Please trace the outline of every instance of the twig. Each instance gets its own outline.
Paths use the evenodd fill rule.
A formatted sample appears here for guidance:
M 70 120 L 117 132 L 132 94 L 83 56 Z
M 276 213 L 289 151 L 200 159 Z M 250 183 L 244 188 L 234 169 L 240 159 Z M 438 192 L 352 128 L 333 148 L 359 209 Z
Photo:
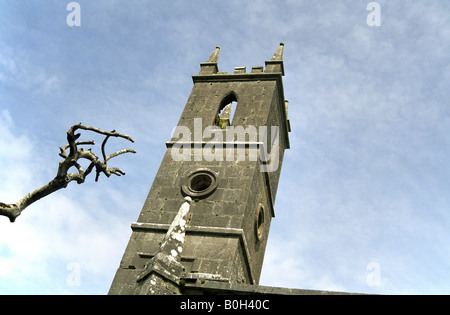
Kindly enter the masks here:
M 107 166 L 107 161 L 116 156 L 126 153 L 136 153 L 136 151 L 131 149 L 124 149 L 106 156 L 105 149 L 107 140 L 111 137 L 119 137 L 134 142 L 132 138 L 127 135 L 115 132 L 115 130 L 108 132 L 92 127 L 83 125 L 80 123 L 71 127 L 67 133 L 67 144 L 59 148 L 60 152 L 59 154 L 64 160 L 59 163 L 56 177 L 47 184 L 26 195 L 15 204 L 7 204 L 0 202 L 0 215 L 8 217 L 12 223 L 21 214 L 24 209 L 36 201 L 62 188 L 66 188 L 69 182 L 75 181 L 79 184 L 83 183 L 86 177 L 95 167 L 96 171 L 95 181 L 97 181 L 101 173 L 110 178 L 111 174 L 118 176 L 125 175 L 125 172 L 119 168 Z M 106 136 L 102 143 L 101 148 L 103 159 L 103 163 L 90 149 L 86 150 L 77 147 L 83 145 L 95 145 L 95 141 L 83 141 L 75 142 L 81 135 L 74 132 L 79 129 L 90 131 Z M 77 160 L 86 159 L 90 161 L 89 165 L 84 172 Z M 78 173 L 68 173 L 69 169 L 73 167 L 77 168 Z M 70 149 L 68 154 L 67 152 L 68 147 Z

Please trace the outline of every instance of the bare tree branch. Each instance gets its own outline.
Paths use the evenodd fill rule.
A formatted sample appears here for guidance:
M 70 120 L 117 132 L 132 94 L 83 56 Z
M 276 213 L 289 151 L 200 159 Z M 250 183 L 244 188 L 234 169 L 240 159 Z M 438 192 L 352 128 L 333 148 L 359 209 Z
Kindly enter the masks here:
M 106 156 L 105 149 L 107 141 L 110 137 L 116 137 L 123 138 L 129 141 L 134 142 L 132 138 L 127 135 L 115 132 L 115 130 L 109 132 L 93 127 L 83 125 L 80 123 L 71 127 L 67 133 L 67 144 L 59 148 L 60 152 L 59 155 L 64 159 L 59 164 L 56 177 L 47 184 L 39 188 L 28 194 L 14 204 L 7 204 L 0 202 L 0 215 L 8 217 L 11 222 L 14 222 L 24 209 L 36 201 L 62 188 L 66 188 L 69 182 L 75 181 L 79 184 L 83 183 L 87 175 L 95 168 L 96 173 L 95 182 L 99 177 L 102 173 L 109 178 L 112 174 L 118 176 L 125 175 L 125 172 L 119 168 L 113 167 L 108 167 L 107 162 L 112 158 L 125 153 L 136 153 L 136 151 L 131 149 L 124 149 Z M 94 132 L 105 136 L 101 146 L 103 162 L 90 150 L 85 150 L 78 146 L 85 145 L 95 145 L 95 141 L 82 141 L 76 142 L 81 134 L 74 134 L 79 129 Z M 84 172 L 77 160 L 84 159 L 91 161 L 89 165 Z M 69 173 L 69 170 L 73 167 L 77 168 L 78 173 Z M 69 153 L 66 152 L 69 148 Z

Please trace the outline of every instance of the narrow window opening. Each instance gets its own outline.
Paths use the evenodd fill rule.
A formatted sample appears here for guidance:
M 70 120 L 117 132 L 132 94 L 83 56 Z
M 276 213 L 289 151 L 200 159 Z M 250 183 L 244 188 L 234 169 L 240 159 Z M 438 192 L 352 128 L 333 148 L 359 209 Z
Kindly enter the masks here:
M 257 238 L 258 241 L 262 240 L 264 233 L 265 220 L 264 211 L 264 206 L 260 204 L 257 210 L 255 221 L 255 230 Z
M 216 117 L 215 124 L 221 128 L 224 129 L 232 124 L 236 108 L 237 108 L 237 100 L 235 94 L 231 94 L 225 98 L 221 103 L 218 113 Z

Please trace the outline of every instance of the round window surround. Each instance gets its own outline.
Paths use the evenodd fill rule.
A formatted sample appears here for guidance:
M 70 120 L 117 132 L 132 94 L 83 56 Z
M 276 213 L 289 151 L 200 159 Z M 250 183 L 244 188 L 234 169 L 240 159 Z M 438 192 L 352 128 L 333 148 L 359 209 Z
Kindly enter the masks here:
M 218 185 L 218 181 L 217 177 L 215 173 L 207 169 L 198 169 L 189 175 L 184 181 L 182 187 L 182 191 L 187 195 L 195 198 L 206 197 L 213 193 L 215 189 L 216 189 Z

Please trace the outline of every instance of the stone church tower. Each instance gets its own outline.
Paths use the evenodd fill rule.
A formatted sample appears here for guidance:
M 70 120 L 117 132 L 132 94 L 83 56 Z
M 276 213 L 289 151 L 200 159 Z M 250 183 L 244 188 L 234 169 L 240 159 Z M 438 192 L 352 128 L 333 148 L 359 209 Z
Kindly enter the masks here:
M 201 65 L 199 74 L 192 77 L 194 86 L 171 140 L 166 143 L 167 150 L 144 205 L 137 221 L 131 224 L 132 234 L 108 294 L 172 294 L 253 292 L 259 281 L 271 220 L 275 216 L 274 205 L 284 152 L 289 146 L 288 134 L 290 127 L 287 115 L 287 102 L 284 98 L 282 79 L 284 68 L 282 59 L 284 44 L 280 43 L 272 59 L 265 62 L 265 66 L 253 67 L 249 73 L 245 67 L 236 67 L 233 73 L 219 72 L 218 66 L 219 46 L 215 49 L 209 59 Z

